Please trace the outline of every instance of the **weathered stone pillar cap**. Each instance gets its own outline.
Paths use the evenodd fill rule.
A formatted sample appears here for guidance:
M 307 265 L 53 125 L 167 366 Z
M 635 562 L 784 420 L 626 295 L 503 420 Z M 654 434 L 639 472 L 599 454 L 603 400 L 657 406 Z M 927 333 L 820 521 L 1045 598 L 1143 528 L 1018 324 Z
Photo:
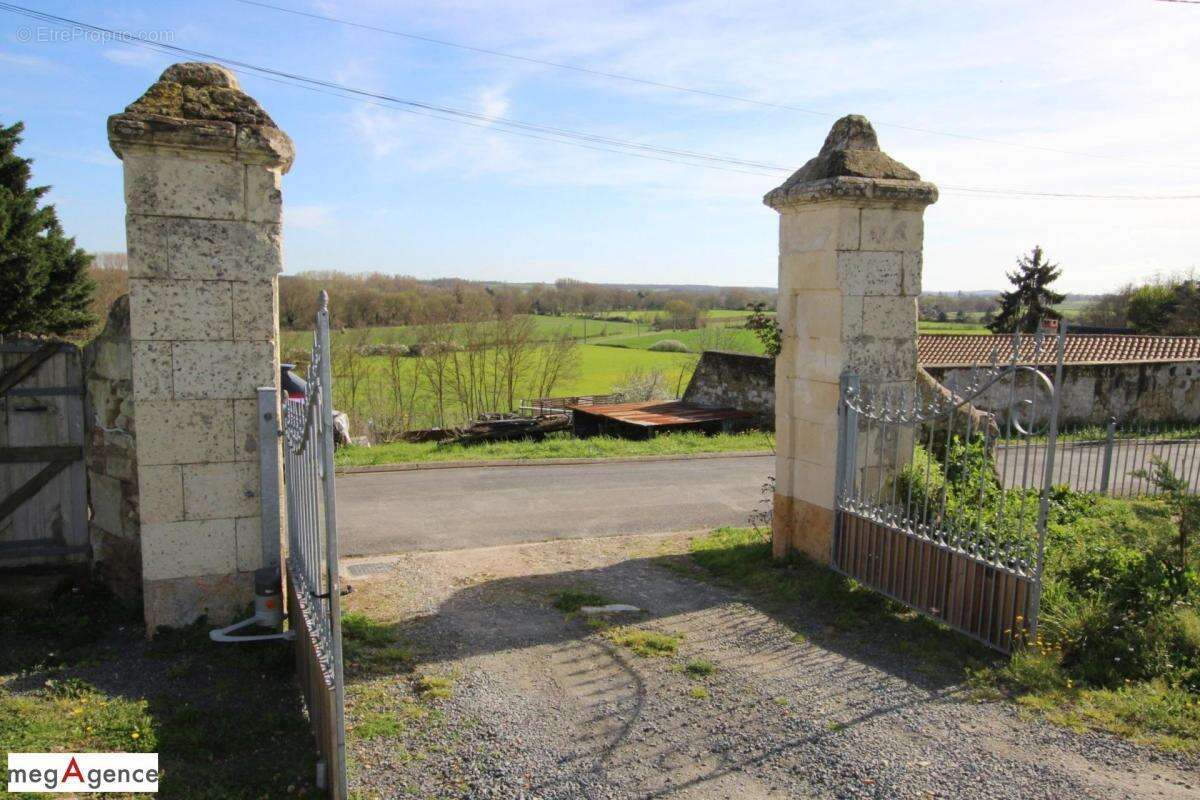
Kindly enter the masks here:
M 189 62 L 176 64 L 166 69 L 155 83 L 122 113 L 110 116 L 107 123 L 110 145 L 119 158 L 130 147 L 160 147 L 231 152 L 241 161 L 281 167 L 286 173 L 294 159 L 294 148 L 291 140 L 253 98 L 242 92 L 234 73 L 218 64 Z
M 831 199 L 876 199 L 892 202 L 900 201 L 922 205 L 936 202 L 938 195 L 936 185 L 921 180 L 918 173 L 892 158 L 880 149 L 877 136 L 870 122 L 861 115 L 847 115 L 834 123 L 818 155 L 809 161 L 782 184 L 764 196 L 764 203 L 777 211 L 796 205 Z

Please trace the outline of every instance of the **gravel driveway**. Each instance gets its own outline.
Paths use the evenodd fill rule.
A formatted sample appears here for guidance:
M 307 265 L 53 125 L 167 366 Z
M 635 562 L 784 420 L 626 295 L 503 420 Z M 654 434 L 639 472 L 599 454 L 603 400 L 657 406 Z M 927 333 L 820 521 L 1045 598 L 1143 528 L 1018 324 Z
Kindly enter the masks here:
M 786 617 L 770 616 L 745 599 L 664 566 L 673 554 L 686 553 L 689 533 L 564 541 L 370 559 L 374 570 L 352 569 L 352 608 L 397 624 L 398 635 L 417 652 L 417 672 L 452 676 L 453 695 L 437 702 L 435 712 L 390 739 L 349 735 L 355 787 L 361 797 L 566 798 L 985 798 L 1195 798 L 1200 796 L 1200 759 L 1152 751 L 1101 733 L 1076 733 L 1024 716 L 1012 703 L 976 701 L 965 688 L 917 671 L 891 650 L 884 654 L 865 635 L 840 634 L 806 623 L 803 607 Z M 637 626 L 684 637 L 674 658 L 640 658 L 590 627 L 585 620 L 553 609 L 548 598 L 564 589 L 593 592 L 644 609 Z M 412 676 L 353 676 L 348 693 L 352 726 L 388 692 L 411 698 Z M 716 665 L 712 676 L 695 681 L 680 668 L 698 658 Z

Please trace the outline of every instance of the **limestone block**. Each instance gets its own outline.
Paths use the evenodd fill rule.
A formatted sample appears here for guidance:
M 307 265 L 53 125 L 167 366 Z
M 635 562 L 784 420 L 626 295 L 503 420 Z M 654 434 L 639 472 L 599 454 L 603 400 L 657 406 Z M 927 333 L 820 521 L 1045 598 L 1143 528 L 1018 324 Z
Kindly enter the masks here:
M 916 340 L 914 335 L 905 338 L 885 339 L 881 338 L 871 339 L 867 338 L 855 340 L 845 343 L 844 357 L 846 370 L 862 377 L 869 381 L 896 381 L 909 379 L 916 374 Z
M 259 432 L 258 434 L 259 423 L 257 399 L 238 399 L 233 401 L 234 427 L 235 436 L 234 445 L 234 458 L 239 461 L 252 461 L 257 463 L 259 458 L 258 448 Z
M 921 252 L 923 238 L 923 209 L 881 208 L 863 208 L 861 220 L 861 249 L 865 251 L 892 251 Z
M 184 513 L 187 520 L 250 516 L 259 513 L 259 476 L 258 465 L 253 462 L 231 462 L 224 463 L 190 464 L 182 466 Z
M 282 220 L 282 205 L 281 174 L 279 169 L 260 165 L 246 165 L 246 219 L 252 221 L 279 224 Z
M 171 219 L 157 216 L 148 216 L 130 212 L 126 218 L 127 267 L 130 278 L 153 277 L 162 277 L 168 273 L 169 248 L 167 230 Z
M 276 277 L 282 266 L 281 230 L 279 225 L 233 221 L 197 219 L 171 219 L 168 230 L 170 252 L 169 277 L 203 280 L 268 281 Z
M 840 401 L 840 383 L 833 381 L 821 381 L 805 379 L 793 379 L 787 383 L 793 405 L 790 415 L 795 419 L 801 419 L 813 422 L 822 422 L 838 414 Z
M 795 468 L 795 460 L 784 454 L 790 451 L 777 444 L 777 452 L 775 472 L 775 483 L 776 487 L 789 487 L 792 485 Z
M 172 464 L 164 465 L 149 465 L 141 464 L 138 469 L 140 517 L 143 523 L 177 522 L 185 519 L 182 470 L 180 466 Z
M 173 398 L 172 351 L 172 343 L 168 341 L 133 341 L 132 345 L 134 398 L 136 402 L 159 400 L 169 400 Z
M 803 378 L 816 381 L 835 382 L 839 379 L 843 368 L 842 343 L 837 339 L 822 339 L 811 338 L 802 340 L 794 340 L 793 346 L 794 352 L 790 361 L 784 364 L 786 378 Z
M 232 461 L 234 434 L 232 403 L 227 400 L 172 400 L 139 402 L 137 406 L 138 437 L 137 442 L 139 465 L 198 463 Z
M 174 345 L 173 359 L 175 396 L 180 399 L 217 398 L 255 398 L 257 386 L 273 385 L 276 360 L 275 346 L 272 342 L 222 342 L 179 342 Z
M 837 261 L 841 290 L 848 295 L 897 295 L 901 294 L 902 274 L 902 258 L 900 252 L 844 252 L 837 255 Z
M 861 298 L 865 301 L 862 331 L 864 335 L 872 337 L 894 338 L 915 337 L 917 332 L 917 297 L 871 297 Z
M 122 483 L 114 477 L 88 470 L 88 491 L 90 504 L 93 512 L 92 524 L 111 534 L 119 536 L 124 534 L 123 513 L 123 492 Z
M 847 340 L 864 335 L 865 315 L 865 297 L 853 295 L 846 295 L 839 298 L 842 310 L 840 332 L 840 339 Z
M 132 340 L 167 340 L 184 341 L 227 340 L 232 338 L 232 301 L 230 284 L 225 282 L 166 279 L 130 279 Z
M 244 167 L 230 157 L 209 153 L 133 148 L 123 152 L 126 206 L 129 213 L 212 219 L 243 219 L 245 212 L 245 184 Z
M 785 296 L 789 293 L 800 290 L 840 289 L 838 261 L 838 253 L 834 251 L 819 251 L 815 252 L 798 252 L 780 255 L 779 286 L 780 296 Z
M 212 625 L 222 625 L 232 622 L 253 599 L 253 574 L 232 572 L 146 581 L 143 588 L 147 636 L 153 636 L 160 626 L 178 627 L 188 625 L 203 615 Z
M 837 416 L 831 416 L 820 422 L 799 419 L 793 420 L 791 426 L 792 447 L 790 451 L 793 458 L 811 465 L 823 465 L 832 471 L 835 467 L 838 438 Z
M 799 291 L 792 295 L 791 300 L 794 309 L 791 315 L 792 322 L 785 335 L 792 334 L 801 339 L 816 338 L 835 339 L 841 336 L 843 323 L 843 305 L 840 293 L 832 290 L 818 290 L 816 291 Z
M 835 509 L 836 477 L 836 468 L 830 464 L 815 464 L 796 459 L 789 495 L 798 500 L 802 500 L 827 509 Z
M 97 340 L 94 349 L 94 358 L 90 370 L 93 374 L 112 380 L 127 380 L 132 378 L 131 352 L 128 339 L 111 339 L 109 340 Z
M 265 282 L 237 283 L 233 284 L 233 339 L 240 341 L 256 341 L 275 342 L 278 329 L 278 304 L 276 281 Z
M 236 520 L 237 549 L 237 567 L 240 572 L 250 572 L 262 566 L 262 529 L 261 518 L 257 516 L 251 517 L 241 517 Z
M 858 250 L 860 245 L 860 211 L 855 205 L 838 203 L 821 203 L 788 210 L 780 215 L 780 255 L 787 254 L 836 250 Z
M 192 520 L 162 523 L 143 523 L 142 530 L 143 573 L 145 581 L 234 572 L 237 568 L 235 519 L 230 518 L 220 519 Z
M 902 255 L 903 276 L 902 287 L 902 294 L 906 296 L 919 297 L 921 290 L 923 266 L 923 257 L 921 252 L 907 252 Z
M 797 498 L 788 498 L 785 507 L 787 515 L 781 529 L 776 529 L 785 539 L 784 552 L 798 551 L 820 564 L 827 564 L 831 562 L 833 533 L 835 521 L 835 512 L 832 508 Z M 773 552 L 781 548 L 780 543 L 773 541 Z

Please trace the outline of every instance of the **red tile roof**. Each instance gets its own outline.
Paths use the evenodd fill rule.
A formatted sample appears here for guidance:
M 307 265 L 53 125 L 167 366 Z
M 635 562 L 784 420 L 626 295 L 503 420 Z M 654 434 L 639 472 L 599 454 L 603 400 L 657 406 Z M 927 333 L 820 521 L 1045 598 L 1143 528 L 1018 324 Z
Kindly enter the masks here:
M 1172 336 L 1105 334 L 1067 334 L 1063 364 L 1088 365 L 1200 361 L 1200 336 Z M 1012 353 L 1012 337 L 1008 335 L 958 335 L 920 334 L 918 338 L 918 361 L 922 367 L 933 368 L 963 367 L 991 363 L 994 352 L 1001 363 L 1010 360 Z M 1053 364 L 1055 357 L 1055 337 L 1047 336 L 1036 359 L 1041 364 Z M 1022 363 L 1032 363 L 1035 357 L 1035 339 L 1023 336 L 1020 358 Z

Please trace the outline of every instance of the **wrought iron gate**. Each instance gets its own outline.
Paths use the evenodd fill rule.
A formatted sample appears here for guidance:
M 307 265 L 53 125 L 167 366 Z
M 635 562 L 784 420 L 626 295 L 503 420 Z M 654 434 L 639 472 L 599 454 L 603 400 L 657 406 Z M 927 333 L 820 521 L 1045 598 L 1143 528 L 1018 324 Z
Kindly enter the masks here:
M 966 386 L 904 385 L 864 386 L 852 375 L 843 381 L 839 438 L 837 508 L 833 555 L 835 569 L 1004 653 L 1035 634 L 1039 609 L 1046 521 L 1056 447 L 1058 404 L 1066 326 L 1057 336 L 1014 337 L 1011 355 L 1002 362 L 995 353 L 991 364 L 975 368 Z M 994 467 L 994 452 L 1001 441 L 1008 450 L 1001 476 Z M 991 412 L 980 410 L 972 403 L 986 395 Z M 1039 367 L 1054 365 L 1053 380 Z
M 334 433 L 332 415 L 328 305 L 327 293 L 321 292 L 305 395 L 302 399 L 283 393 L 284 464 L 289 546 L 286 569 L 290 629 L 295 633 L 297 668 L 319 749 L 318 782 L 336 800 L 347 798 L 342 647 L 334 477 Z

